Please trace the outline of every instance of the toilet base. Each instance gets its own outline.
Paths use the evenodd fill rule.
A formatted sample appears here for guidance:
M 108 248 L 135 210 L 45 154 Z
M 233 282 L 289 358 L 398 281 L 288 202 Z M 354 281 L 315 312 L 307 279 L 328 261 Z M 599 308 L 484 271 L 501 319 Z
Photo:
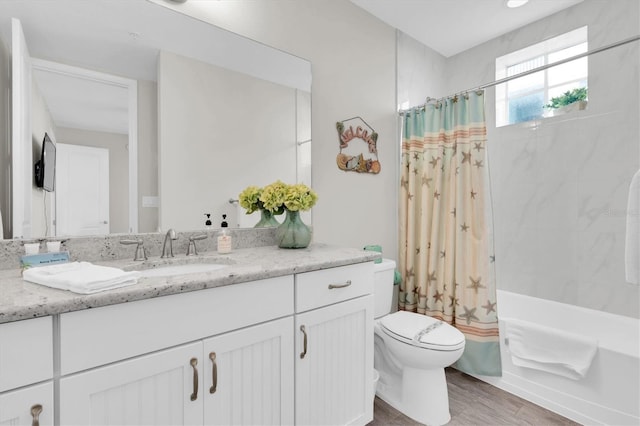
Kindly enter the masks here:
M 396 409 L 416 421 L 431 426 L 437 426 L 444 425 L 449 422 L 451 418 L 449 408 L 449 404 L 445 373 L 443 368 L 438 369 L 424 370 L 409 368 L 404 368 L 401 381 L 396 382 L 396 386 L 389 382 L 390 386 L 379 386 L 376 395 Z
M 409 416 L 422 423 L 429 425 L 443 425 L 449 422 L 451 418 L 449 410 L 449 405 L 448 392 L 444 370 L 443 368 L 427 370 L 421 369 L 415 369 L 406 367 L 403 369 L 402 390 L 402 403 L 405 408 L 404 412 Z

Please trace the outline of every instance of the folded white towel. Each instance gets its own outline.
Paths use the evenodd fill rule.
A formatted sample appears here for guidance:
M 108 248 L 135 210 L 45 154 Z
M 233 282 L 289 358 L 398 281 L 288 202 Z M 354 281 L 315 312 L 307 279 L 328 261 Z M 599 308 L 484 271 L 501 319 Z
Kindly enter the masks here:
M 139 272 L 126 272 L 116 268 L 95 265 L 87 262 L 72 262 L 67 263 L 26 269 L 23 274 L 23 279 L 30 282 L 54 288 L 71 291 L 83 294 L 89 294 L 121 287 L 136 284 L 139 276 Z
M 625 267 L 626 282 L 640 284 L 640 188 L 640 170 L 636 172 L 632 178 L 629 189 L 626 220 Z
M 544 371 L 576 380 L 583 378 L 586 374 L 597 351 L 598 343 L 597 339 L 586 337 L 525 321 L 511 318 L 501 318 L 505 325 L 505 332 L 513 364 L 517 366 L 535 369 Z

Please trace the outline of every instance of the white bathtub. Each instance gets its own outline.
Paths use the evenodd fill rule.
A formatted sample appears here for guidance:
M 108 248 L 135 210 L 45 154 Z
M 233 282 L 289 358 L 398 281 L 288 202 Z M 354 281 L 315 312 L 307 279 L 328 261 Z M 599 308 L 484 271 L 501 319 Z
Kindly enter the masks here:
M 508 347 L 504 342 L 504 325 L 500 323 L 503 376 L 499 378 L 480 376 L 478 378 L 582 424 L 640 425 L 640 321 L 636 319 L 513 293 L 498 290 L 498 317 L 520 319 L 578 334 L 598 338 L 598 351 L 585 378 L 577 381 L 541 371 L 518 367 L 512 363 Z

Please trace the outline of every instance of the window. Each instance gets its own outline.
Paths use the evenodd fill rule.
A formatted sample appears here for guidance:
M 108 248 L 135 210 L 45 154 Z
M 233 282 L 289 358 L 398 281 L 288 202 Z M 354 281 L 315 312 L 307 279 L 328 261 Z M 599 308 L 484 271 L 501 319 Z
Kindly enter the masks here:
M 588 58 L 584 57 L 567 63 L 512 80 L 496 86 L 496 127 L 543 118 L 546 109 L 542 107 L 548 103 L 550 99 L 576 88 L 587 87 L 588 67 Z M 496 59 L 496 80 L 518 74 L 532 69 L 559 61 L 579 54 L 588 51 L 587 30 L 586 26 L 542 42 L 500 57 Z

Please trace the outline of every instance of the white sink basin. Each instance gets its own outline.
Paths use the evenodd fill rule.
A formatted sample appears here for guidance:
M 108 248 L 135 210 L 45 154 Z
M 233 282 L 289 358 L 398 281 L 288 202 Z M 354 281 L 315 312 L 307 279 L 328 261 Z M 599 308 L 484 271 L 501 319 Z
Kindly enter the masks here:
M 193 264 L 173 265 L 159 266 L 157 267 L 140 271 L 141 277 L 157 277 L 181 275 L 195 273 L 201 273 L 213 271 L 227 267 L 228 265 L 224 264 L 204 263 L 191 263 Z

